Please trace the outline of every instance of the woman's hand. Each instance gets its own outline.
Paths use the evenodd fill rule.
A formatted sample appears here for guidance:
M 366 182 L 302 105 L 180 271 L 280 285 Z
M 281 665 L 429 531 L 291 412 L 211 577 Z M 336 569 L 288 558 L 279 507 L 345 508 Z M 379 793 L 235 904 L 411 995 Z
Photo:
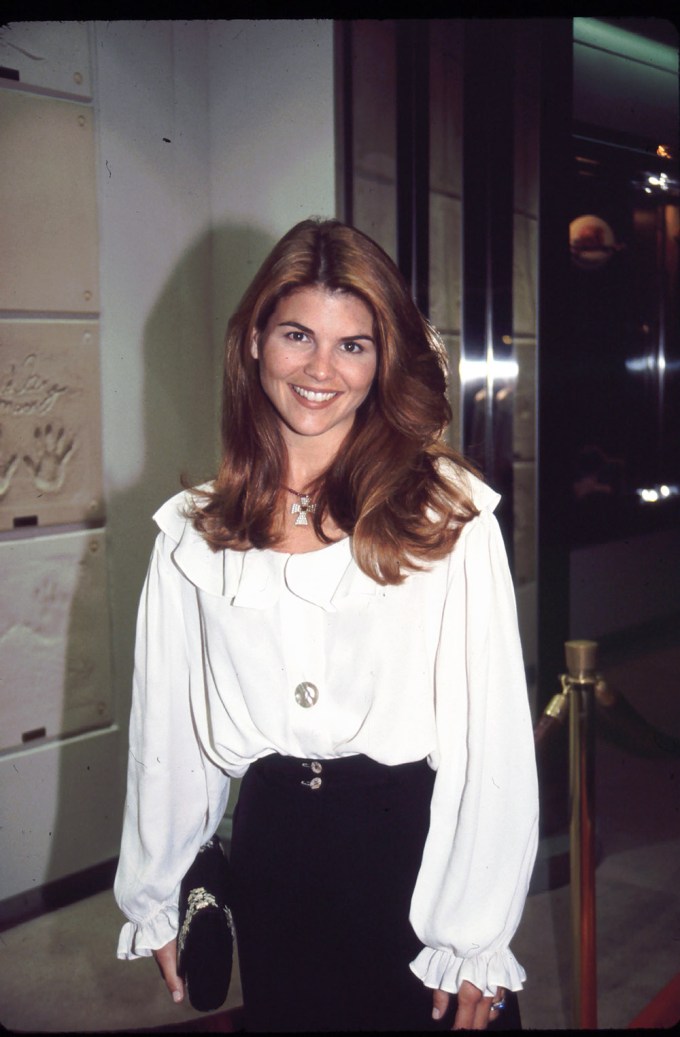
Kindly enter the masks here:
M 457 995 L 458 1006 L 452 1029 L 486 1029 L 489 1022 L 494 1020 L 499 1014 L 498 1009 L 492 1009 L 492 1002 L 501 1000 L 505 992 L 502 988 L 497 988 L 496 997 L 484 997 L 479 989 L 468 981 L 463 981 Z M 439 989 L 433 991 L 433 1019 L 442 1018 L 448 1007 L 450 996 L 448 992 Z
M 160 948 L 152 952 L 174 1002 L 181 1003 L 184 999 L 184 983 L 177 973 L 177 942 L 175 938 L 172 941 Z

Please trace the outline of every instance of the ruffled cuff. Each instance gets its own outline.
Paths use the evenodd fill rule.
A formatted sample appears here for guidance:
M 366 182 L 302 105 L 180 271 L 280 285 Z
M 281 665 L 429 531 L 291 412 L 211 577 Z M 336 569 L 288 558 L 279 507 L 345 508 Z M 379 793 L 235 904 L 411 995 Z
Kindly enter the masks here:
M 150 919 L 142 923 L 127 922 L 123 927 L 120 934 L 116 956 L 120 959 L 131 959 L 151 956 L 153 950 L 161 948 L 176 937 L 179 927 L 178 921 L 179 915 L 177 906 L 166 906 Z
M 467 958 L 458 957 L 451 951 L 424 947 L 414 961 L 410 963 L 410 968 L 426 987 L 457 993 L 463 981 L 467 980 L 483 992 L 483 996 L 495 996 L 497 987 L 515 991 L 522 989 L 527 974 L 509 949 Z

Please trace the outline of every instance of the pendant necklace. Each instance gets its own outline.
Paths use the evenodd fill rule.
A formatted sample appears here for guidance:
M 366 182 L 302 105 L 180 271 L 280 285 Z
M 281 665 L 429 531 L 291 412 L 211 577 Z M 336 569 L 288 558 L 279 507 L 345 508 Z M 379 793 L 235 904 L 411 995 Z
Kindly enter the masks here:
M 307 514 L 313 514 L 316 509 L 316 505 L 312 500 L 310 495 L 301 493 L 287 486 L 282 487 L 300 499 L 291 505 L 291 515 L 297 515 L 294 525 L 308 525 Z

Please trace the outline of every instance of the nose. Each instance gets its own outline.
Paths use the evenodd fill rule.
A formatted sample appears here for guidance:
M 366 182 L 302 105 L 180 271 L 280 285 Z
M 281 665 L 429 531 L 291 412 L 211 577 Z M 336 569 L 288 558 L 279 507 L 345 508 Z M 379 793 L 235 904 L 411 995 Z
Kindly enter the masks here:
M 304 367 L 304 371 L 306 375 L 318 382 L 328 381 L 332 376 L 334 370 L 331 349 L 321 344 L 317 344 L 312 353 L 309 357 Z

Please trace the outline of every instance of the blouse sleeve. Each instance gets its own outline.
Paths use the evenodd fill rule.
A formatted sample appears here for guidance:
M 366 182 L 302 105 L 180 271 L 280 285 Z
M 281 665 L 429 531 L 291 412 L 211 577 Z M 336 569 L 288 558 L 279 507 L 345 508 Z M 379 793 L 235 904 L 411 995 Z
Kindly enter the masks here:
M 118 947 L 118 958 L 145 957 L 174 938 L 178 928 L 178 899 L 180 882 L 202 843 L 213 835 L 225 811 L 230 779 L 205 755 L 196 736 L 190 704 L 190 672 L 186 628 L 193 628 L 193 618 L 184 614 L 182 582 L 188 583 L 172 562 L 173 540 L 161 531 L 155 545 L 140 602 L 137 622 L 126 797 L 120 858 L 114 885 L 115 900 L 129 921 L 123 926 Z
M 509 948 L 523 910 L 536 853 L 538 834 L 538 794 L 533 736 L 517 622 L 514 591 L 498 523 L 488 508 L 467 526 L 451 558 L 451 570 L 436 665 L 437 758 L 432 761 L 437 770 L 431 810 L 430 829 L 412 901 L 411 922 L 424 947 L 410 967 L 426 986 L 455 993 L 466 979 L 488 995 L 495 995 L 497 985 L 512 990 L 520 990 L 526 975 Z

